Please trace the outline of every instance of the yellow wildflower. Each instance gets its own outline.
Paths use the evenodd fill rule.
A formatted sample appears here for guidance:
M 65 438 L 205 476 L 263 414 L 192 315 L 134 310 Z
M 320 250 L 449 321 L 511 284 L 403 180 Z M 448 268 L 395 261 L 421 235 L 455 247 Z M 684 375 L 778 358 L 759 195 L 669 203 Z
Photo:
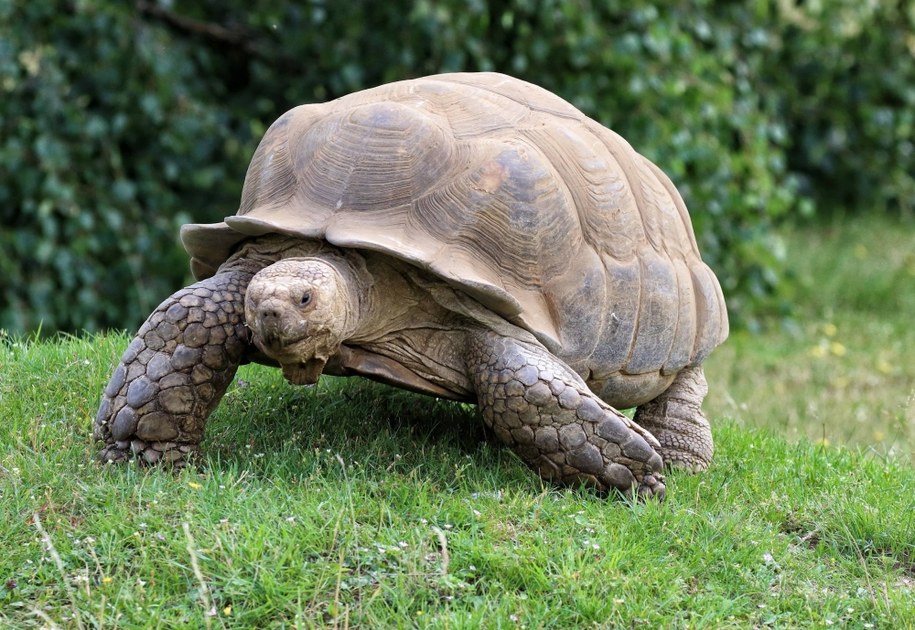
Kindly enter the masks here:
M 232 606 L 230 605 L 228 605 L 224 607 L 223 612 L 224 615 L 230 615 L 232 611 Z
M 832 354 L 839 357 L 844 356 L 847 352 L 846 347 L 842 344 L 838 342 L 832 342 L 830 345 L 830 350 Z
M 202 488 L 202 485 L 198 483 L 194 482 L 190 481 L 192 482 L 188 482 L 189 487 L 195 490 L 198 490 Z
M 101 581 L 102 581 L 103 584 L 107 584 L 112 582 L 114 580 L 109 576 L 104 576 Z
M 838 330 L 837 326 L 833 323 L 827 323 L 822 326 L 822 332 L 828 337 L 833 337 L 837 334 Z

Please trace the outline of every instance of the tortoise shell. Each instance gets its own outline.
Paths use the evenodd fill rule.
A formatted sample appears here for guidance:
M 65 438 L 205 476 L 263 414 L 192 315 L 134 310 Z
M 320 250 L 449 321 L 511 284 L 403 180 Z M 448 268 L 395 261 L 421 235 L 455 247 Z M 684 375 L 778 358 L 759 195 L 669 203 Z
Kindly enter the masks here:
M 728 334 L 727 314 L 719 282 L 701 259 L 685 204 L 667 176 L 620 137 L 554 94 L 529 83 L 496 73 L 457 73 L 398 82 L 355 93 L 330 102 L 295 107 L 277 120 L 262 139 L 249 166 L 238 213 L 219 224 L 183 226 L 182 239 L 198 280 L 212 275 L 242 240 L 272 232 L 325 241 L 339 247 L 382 252 L 428 271 L 530 333 L 584 375 L 671 373 L 701 362 Z

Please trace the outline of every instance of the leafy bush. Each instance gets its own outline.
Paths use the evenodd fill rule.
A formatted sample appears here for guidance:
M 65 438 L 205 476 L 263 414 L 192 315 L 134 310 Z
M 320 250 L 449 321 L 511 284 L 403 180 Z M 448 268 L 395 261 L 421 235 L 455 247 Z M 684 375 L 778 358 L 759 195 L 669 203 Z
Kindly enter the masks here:
M 46 330 L 134 326 L 181 281 L 187 264 L 177 245 L 177 228 L 209 204 L 230 207 L 238 192 L 234 181 L 243 178 L 242 155 L 248 151 L 233 140 L 225 112 L 214 106 L 198 65 L 193 62 L 194 47 L 139 20 L 117 3 L 40 3 L 0 4 L 6 36 L 0 42 L 2 85 L 0 160 L 10 170 L 0 191 L 0 290 L 4 304 L 0 326 L 21 331 L 43 325 Z
M 777 95 L 779 113 L 785 121 L 789 139 L 788 168 L 800 178 L 803 193 L 817 202 L 821 211 L 847 210 L 862 206 L 875 210 L 892 209 L 911 216 L 915 209 L 915 4 L 907 0 L 833 0 L 829 2 L 785 3 L 775 25 L 769 28 L 775 44 L 771 62 L 758 69 L 767 89 Z
M 721 277 L 735 322 L 752 325 L 760 315 L 783 307 L 784 273 L 772 227 L 781 215 L 812 204 L 825 182 L 849 204 L 876 199 L 890 203 L 912 199 L 911 127 L 914 78 L 910 54 L 889 69 L 889 58 L 913 46 L 903 3 L 841 3 L 843 17 L 861 30 L 835 31 L 832 16 L 818 4 L 689 0 L 671 3 L 611 0 L 419 0 L 415 2 L 277 3 L 140 1 L 134 4 L 81 0 L 34 3 L 0 0 L 0 130 L 0 162 L 7 171 L 0 192 L 0 328 L 66 330 L 137 327 L 154 305 L 187 280 L 186 259 L 177 242 L 177 227 L 186 221 L 216 221 L 235 211 L 247 161 L 266 126 L 292 105 L 328 99 L 383 82 L 449 70 L 500 70 L 550 88 L 620 133 L 673 177 L 690 206 L 704 255 Z

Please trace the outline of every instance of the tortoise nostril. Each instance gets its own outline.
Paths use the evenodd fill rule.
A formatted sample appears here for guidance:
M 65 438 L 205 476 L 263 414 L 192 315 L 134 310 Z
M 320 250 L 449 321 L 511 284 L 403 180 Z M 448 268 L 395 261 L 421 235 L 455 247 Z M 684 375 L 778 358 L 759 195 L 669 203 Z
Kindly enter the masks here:
M 275 323 L 280 317 L 279 313 L 276 309 L 268 308 L 263 308 L 258 310 L 258 317 L 262 322 L 267 323 Z

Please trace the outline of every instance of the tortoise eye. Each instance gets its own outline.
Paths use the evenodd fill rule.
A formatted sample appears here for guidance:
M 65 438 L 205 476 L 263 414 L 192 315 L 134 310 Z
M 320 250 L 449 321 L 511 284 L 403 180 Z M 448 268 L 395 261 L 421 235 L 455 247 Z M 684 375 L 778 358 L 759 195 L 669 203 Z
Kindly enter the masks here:
M 309 304 L 311 301 L 311 295 L 309 292 L 305 292 L 302 296 L 300 301 L 300 305 L 304 306 Z

